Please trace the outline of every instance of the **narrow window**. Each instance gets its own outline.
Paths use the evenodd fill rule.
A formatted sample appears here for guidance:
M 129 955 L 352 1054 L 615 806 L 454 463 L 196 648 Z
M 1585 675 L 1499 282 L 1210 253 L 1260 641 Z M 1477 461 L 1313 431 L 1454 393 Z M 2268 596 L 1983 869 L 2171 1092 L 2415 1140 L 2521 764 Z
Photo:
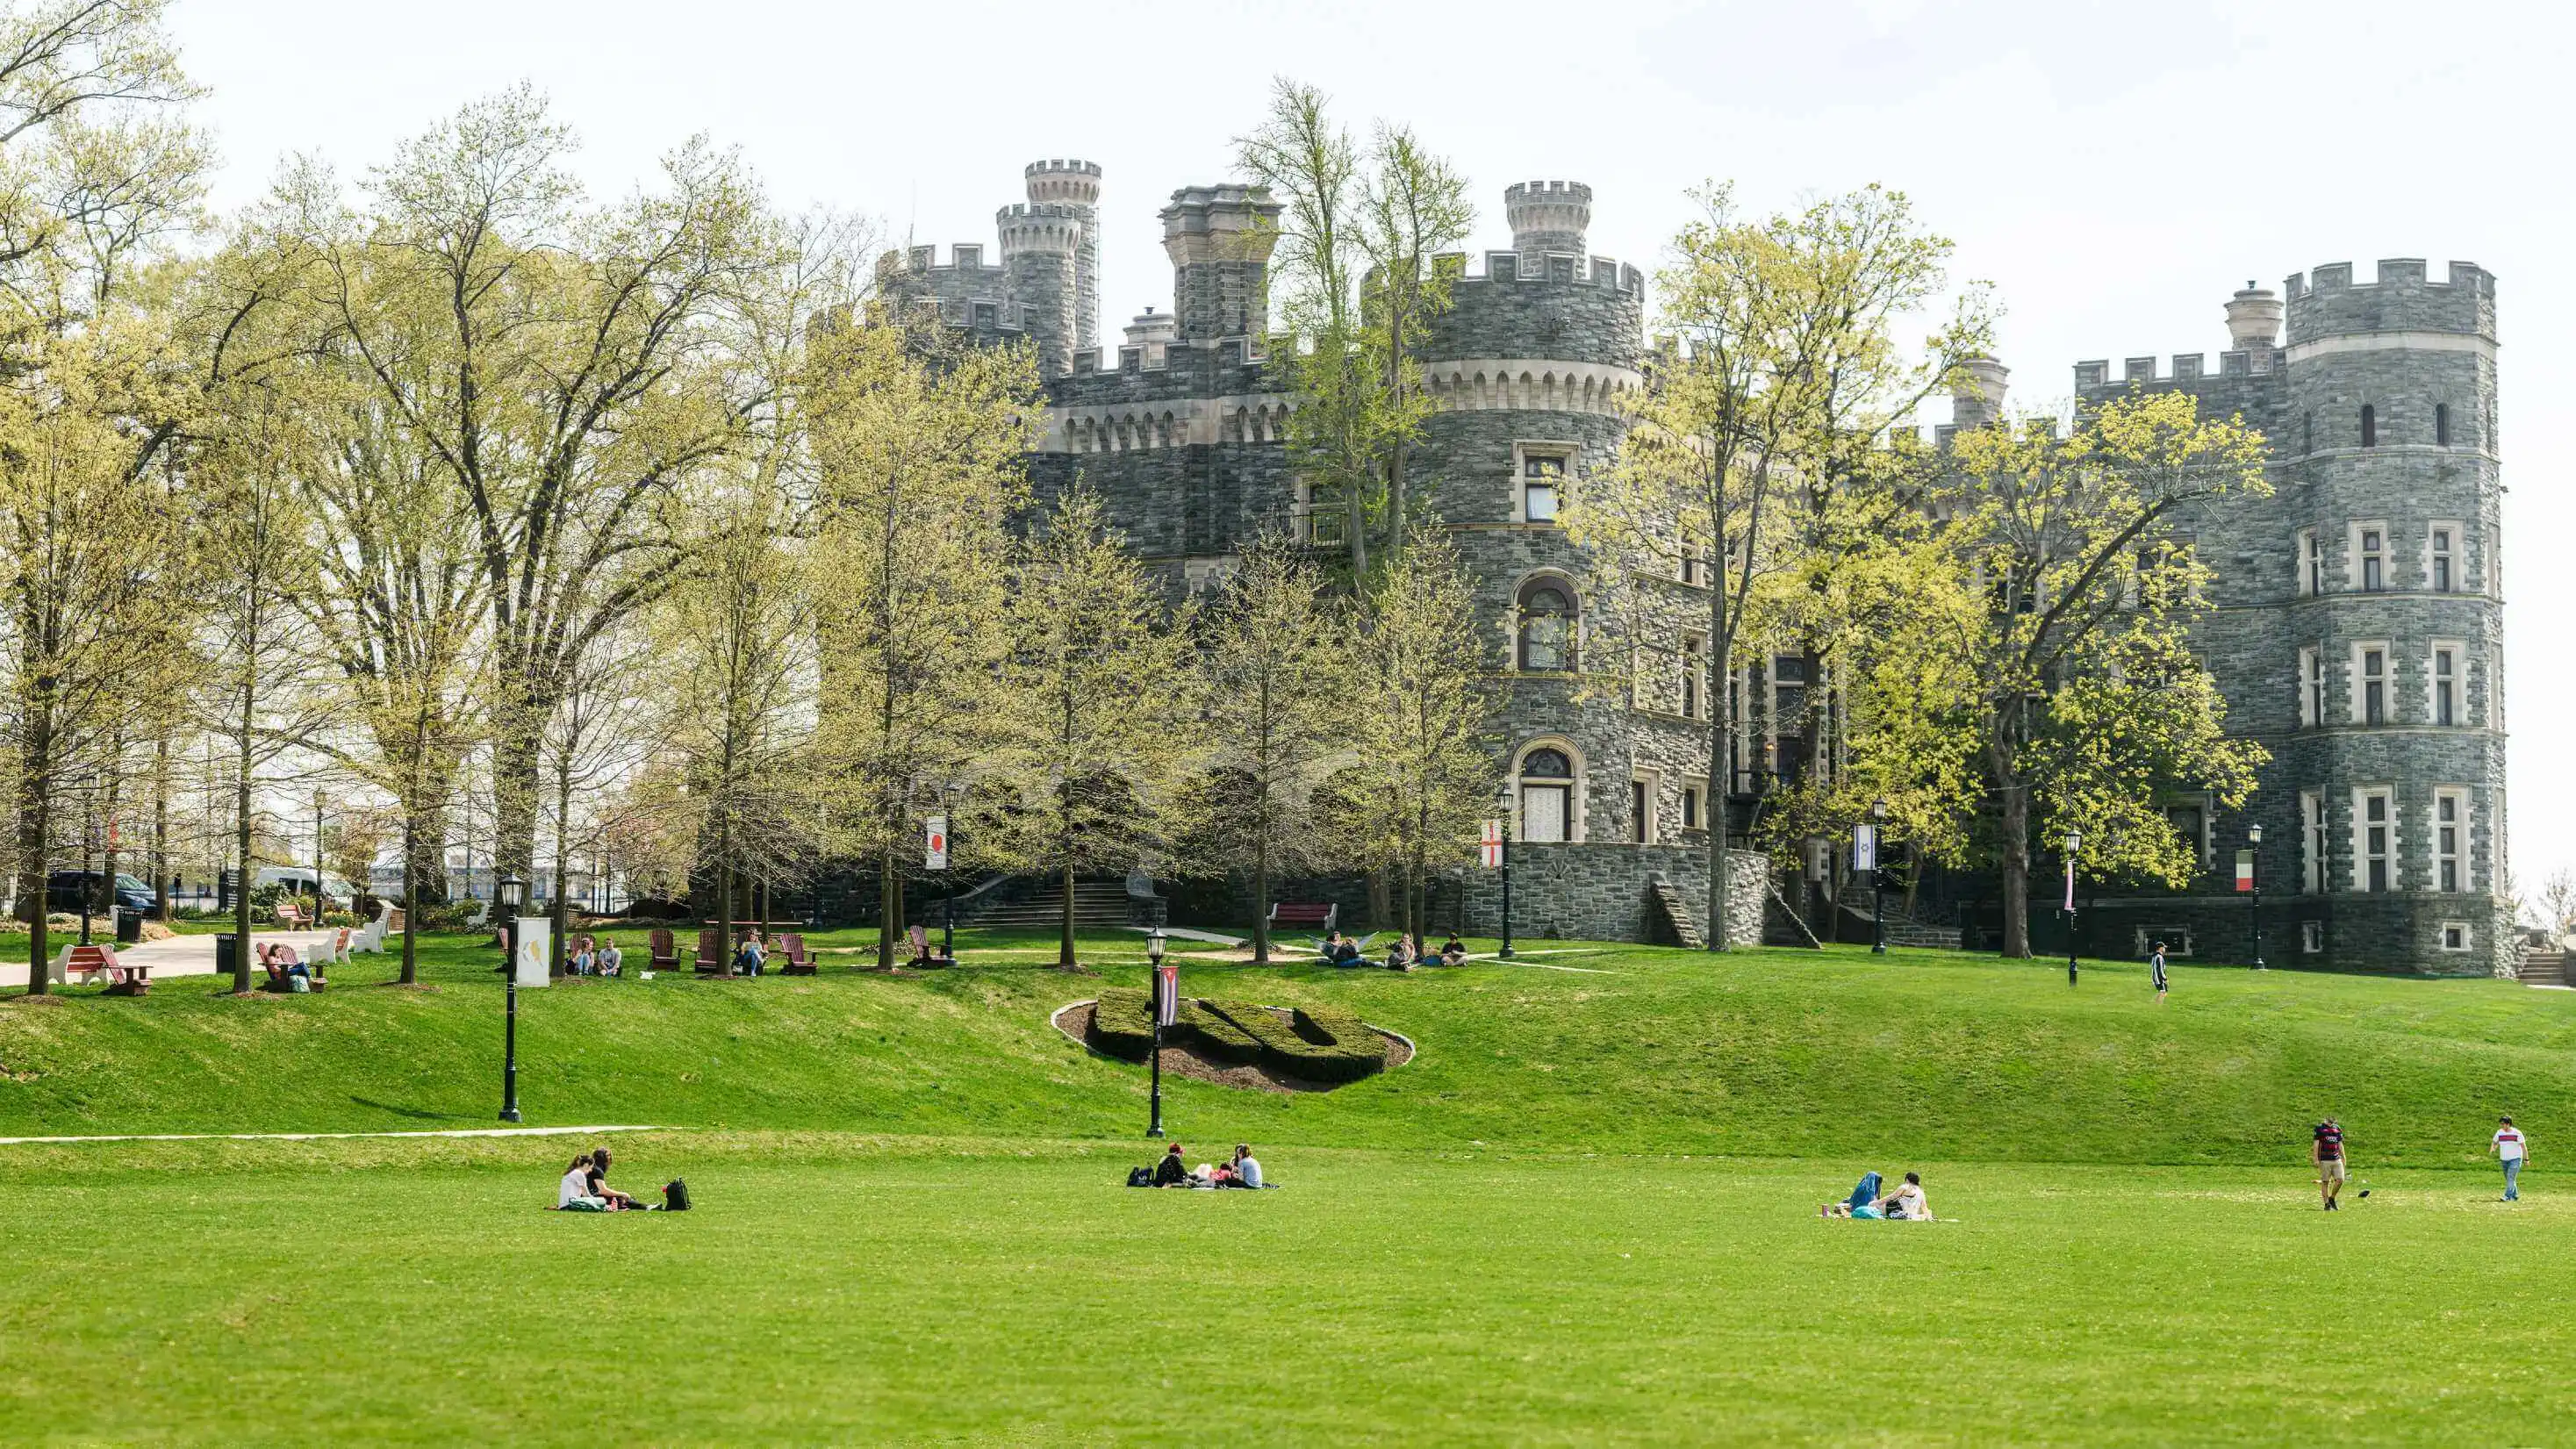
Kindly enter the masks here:
M 2385 792 L 2374 792 L 2365 797 L 2364 857 L 2366 864 L 2366 889 L 2372 893 L 2386 893 L 2389 889 L 2390 843 L 2389 798 Z
M 1650 809 L 1650 787 L 1648 781 L 1634 779 L 1631 786 L 1632 843 L 1645 844 L 1649 842 L 1651 818 Z
M 2436 855 L 2440 890 L 2447 893 L 2460 891 L 2460 849 L 2461 799 L 2455 792 L 2444 792 L 2437 796 Z
M 2360 413 L 2361 445 L 2366 448 L 2375 447 L 2377 440 L 2377 430 L 2374 405 L 2364 404 Z
M 2451 443 L 2451 434 L 2449 410 L 2446 403 L 2437 403 L 2435 409 L 2436 437 L 2437 445 L 2448 447 Z
M 2361 551 L 2362 589 L 2366 592 L 2377 592 L 2384 588 L 2385 569 L 2384 534 L 2377 528 L 2365 528 L 2361 534 Z
M 2302 792 L 2301 809 L 2305 828 L 2303 846 L 2303 887 L 2307 894 L 2324 894 L 2327 888 L 2327 821 L 2323 792 Z
M 1687 718 L 1697 719 L 1702 717 L 1705 670 L 1703 642 L 1698 635 L 1689 635 L 1683 639 L 1681 663 L 1681 712 Z
M 2324 726 L 2325 677 L 2321 653 L 2316 647 L 2300 649 L 2299 664 L 2301 677 L 2300 692 L 2300 723 L 2303 727 L 2314 728 Z
M 2324 935 L 2323 922 L 2318 920 L 2306 920 L 2301 922 L 2301 945 L 2302 953 L 2311 955 L 2322 954 L 2324 949 Z
M 2372 648 L 2363 650 L 2362 663 L 2365 726 L 2377 726 L 2385 723 L 2386 689 L 2386 653 L 2383 649 Z
M 1701 829 L 1702 786 L 1695 784 L 1685 785 L 1681 800 L 1681 822 L 1684 830 Z
M 2454 560 L 2453 531 L 2446 527 L 2432 529 L 2430 553 L 2430 581 L 2432 590 L 2441 593 L 2454 592 Z
M 2456 724 L 2457 704 L 2457 651 L 2446 647 L 2436 649 L 2434 655 L 2434 721 L 2437 725 L 2450 726 Z
M 2323 557 L 2321 543 L 2317 530 L 2312 528 L 2300 531 L 2298 536 L 2301 573 L 2299 591 L 2304 596 L 2318 596 L 2323 594 Z
M 1526 458 L 1524 464 L 1524 519 L 1533 523 L 1551 523 L 1557 520 L 1566 461 L 1562 456 L 1532 456 Z
M 1530 671 L 1562 671 L 1572 668 L 1572 602 L 1562 585 L 1552 580 L 1538 579 L 1525 586 L 1520 599 L 1519 668 Z

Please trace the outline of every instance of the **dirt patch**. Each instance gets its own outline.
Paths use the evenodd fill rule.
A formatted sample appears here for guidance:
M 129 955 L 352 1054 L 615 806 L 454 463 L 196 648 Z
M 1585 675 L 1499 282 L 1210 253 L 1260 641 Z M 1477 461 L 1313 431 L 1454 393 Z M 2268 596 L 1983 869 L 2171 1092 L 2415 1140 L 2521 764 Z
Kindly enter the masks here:
M 1323 1083 L 1284 1075 L 1259 1064 L 1238 1064 L 1219 1061 L 1202 1054 L 1194 1045 L 1173 1044 L 1161 1049 L 1162 1071 L 1232 1087 L 1283 1094 L 1331 1091 L 1347 1083 Z M 1083 1001 L 1058 1010 L 1051 1020 L 1060 1031 L 1096 1054 L 1118 1061 L 1126 1060 L 1102 1051 L 1091 1036 L 1096 1002 Z M 1391 1071 L 1412 1060 L 1414 1044 L 1402 1036 L 1373 1026 L 1369 1027 L 1387 1040 L 1387 1071 Z M 1284 1023 L 1293 1024 L 1293 1013 L 1283 1008 L 1265 1008 Z

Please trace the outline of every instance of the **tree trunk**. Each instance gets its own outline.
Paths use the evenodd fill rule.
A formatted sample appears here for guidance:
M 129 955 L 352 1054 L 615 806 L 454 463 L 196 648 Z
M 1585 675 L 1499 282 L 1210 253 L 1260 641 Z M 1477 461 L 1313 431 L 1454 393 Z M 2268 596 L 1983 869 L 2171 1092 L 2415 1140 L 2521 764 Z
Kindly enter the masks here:
M 253 990 L 251 951 L 252 909 L 249 899 L 248 863 L 252 846 L 253 818 L 252 808 L 253 735 L 250 727 L 254 702 L 252 690 L 246 686 L 243 695 L 243 717 L 237 747 L 234 817 L 235 849 L 235 928 L 234 991 L 244 995 Z
M 20 858 L 22 863 L 21 908 L 29 911 L 31 949 L 28 991 L 32 996 L 49 993 L 49 907 L 51 804 L 50 792 L 54 735 L 54 722 L 50 702 L 39 684 L 39 702 L 29 712 L 29 736 L 22 755 L 19 782 Z
M 170 773 L 168 732 L 165 728 L 155 743 L 154 794 L 154 815 L 151 853 L 156 919 L 167 925 L 173 917 L 173 902 L 170 887 L 169 818 Z
M 2001 785 L 2004 846 L 2002 870 L 2003 904 L 2003 957 L 2015 959 L 2030 959 L 2030 854 L 2028 785 L 2008 779 Z
M 716 920 L 719 948 L 719 975 L 729 978 L 734 974 L 731 932 L 735 878 L 731 861 L 729 811 L 720 806 L 718 813 L 716 876 Z
M 494 818 L 493 860 L 495 875 L 516 873 L 522 880 L 534 877 L 533 854 L 537 820 L 537 803 L 542 797 L 542 753 L 537 738 L 507 729 L 493 745 L 491 771 Z
M 1382 929 L 1394 916 L 1388 866 L 1382 863 L 1370 868 L 1366 880 L 1370 918 L 1368 923 L 1371 930 Z
M 1729 749 L 1735 730 L 1735 695 L 1733 689 L 1732 642 L 1727 629 L 1726 583 L 1722 572 L 1712 586 L 1710 653 L 1712 676 L 1702 687 L 1712 708 L 1702 825 L 1709 833 L 1708 950 L 1722 952 L 1733 946 L 1730 909 L 1732 864 L 1726 840 L 1726 804 L 1732 789 Z
M 1061 926 L 1059 967 L 1073 970 L 1077 965 L 1075 946 L 1075 872 L 1069 846 L 1061 871 Z
M 552 928 L 549 969 L 550 978 L 559 979 L 565 974 L 566 946 L 570 912 L 568 865 L 569 854 L 568 843 L 571 749 L 568 741 L 557 762 L 555 786 L 555 859 L 553 875 Z
M 890 836 L 880 850 L 878 875 L 880 934 L 878 949 L 878 969 L 891 972 L 895 967 L 894 945 L 898 914 L 897 901 L 899 888 L 896 882 L 894 863 L 894 845 Z
M 121 909 L 117 887 L 122 840 L 120 831 L 121 789 L 125 754 L 123 737 L 121 731 L 111 734 L 107 767 L 107 799 L 102 831 L 104 849 L 100 881 L 90 888 L 103 896 L 102 909 L 108 914 L 111 943 L 116 934 L 116 920 Z M 320 888 L 317 874 L 317 905 Z
M 406 918 L 402 941 L 399 980 L 402 985 L 409 986 L 417 983 L 416 938 L 420 929 L 418 910 L 419 845 L 417 820 L 407 810 L 404 824 L 405 834 L 402 856 L 402 882 L 403 908 Z
M 1270 937 L 1268 922 L 1270 841 L 1265 827 L 1255 840 L 1254 878 L 1253 959 L 1255 965 L 1266 965 L 1269 960 Z

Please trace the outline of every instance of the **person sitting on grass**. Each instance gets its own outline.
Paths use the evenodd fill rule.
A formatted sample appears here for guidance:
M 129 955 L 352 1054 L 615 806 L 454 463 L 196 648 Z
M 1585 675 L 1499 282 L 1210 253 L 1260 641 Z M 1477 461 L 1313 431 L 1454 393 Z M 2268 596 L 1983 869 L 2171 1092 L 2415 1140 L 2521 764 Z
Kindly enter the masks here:
M 1264 1187 L 1263 1171 L 1260 1164 L 1252 1155 L 1248 1144 L 1237 1143 L 1231 1164 L 1235 1186 L 1254 1189 Z
M 1467 954 L 1465 944 L 1453 933 L 1442 948 L 1440 958 L 1443 965 L 1454 966 L 1463 964 Z
M 1904 1184 L 1882 1201 L 1881 1206 L 1891 1220 L 1930 1221 L 1932 1216 L 1917 1173 L 1910 1171 L 1905 1174 Z
M 1407 938 L 1399 933 L 1388 949 L 1386 965 L 1389 970 L 1410 972 L 1413 968 L 1415 957 Z
M 1874 1171 L 1865 1173 L 1852 1193 L 1844 1200 L 1820 1206 L 1820 1217 L 1878 1219 L 1884 1215 L 1879 1205 L 1882 1180 L 1880 1173 Z
M 622 955 L 612 938 L 602 938 L 595 960 L 597 974 L 610 977 L 621 975 Z
M 1330 965 L 1339 964 L 1343 938 L 1337 930 L 1328 930 L 1319 947 L 1319 953 L 1323 964 Z
M 575 1158 L 559 1182 L 557 1210 L 580 1211 L 605 1211 L 609 1208 L 605 1201 L 595 1196 L 590 1187 L 590 1176 L 593 1165 L 592 1154 L 585 1152 Z
M 613 1159 L 609 1148 L 602 1146 L 592 1151 L 586 1180 L 588 1195 L 607 1204 L 607 1210 L 618 1211 L 634 1209 L 637 1205 L 633 1198 L 608 1186 L 606 1176 Z
M 1169 1148 L 1154 1170 L 1152 1182 L 1155 1187 L 1186 1187 L 1191 1185 L 1191 1177 L 1183 1156 L 1183 1147 L 1175 1142 Z
M 568 966 L 569 973 L 576 976 L 589 976 L 595 974 L 596 962 L 589 940 L 585 937 L 578 941 Z

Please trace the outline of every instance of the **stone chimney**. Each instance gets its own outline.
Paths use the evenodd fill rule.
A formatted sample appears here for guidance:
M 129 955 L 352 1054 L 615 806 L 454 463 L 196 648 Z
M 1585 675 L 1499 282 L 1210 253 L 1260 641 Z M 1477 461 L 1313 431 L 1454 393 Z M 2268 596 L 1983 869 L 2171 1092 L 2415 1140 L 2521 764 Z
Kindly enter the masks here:
M 2276 293 L 2250 279 L 2243 289 L 2237 291 L 2225 306 L 2231 351 L 2266 351 L 2276 348 L 2284 315 L 2284 304 Z
M 1953 426 L 1964 429 L 1988 425 L 2001 421 L 2008 387 L 2009 368 L 1993 357 L 1975 356 L 1963 360 L 1952 387 L 1953 405 Z
M 1267 335 L 1266 259 L 1275 243 L 1281 204 L 1272 200 L 1266 187 L 1229 184 L 1178 188 L 1160 215 L 1165 228 L 1165 249 L 1175 268 L 1174 290 L 1176 339 L 1194 342 Z

